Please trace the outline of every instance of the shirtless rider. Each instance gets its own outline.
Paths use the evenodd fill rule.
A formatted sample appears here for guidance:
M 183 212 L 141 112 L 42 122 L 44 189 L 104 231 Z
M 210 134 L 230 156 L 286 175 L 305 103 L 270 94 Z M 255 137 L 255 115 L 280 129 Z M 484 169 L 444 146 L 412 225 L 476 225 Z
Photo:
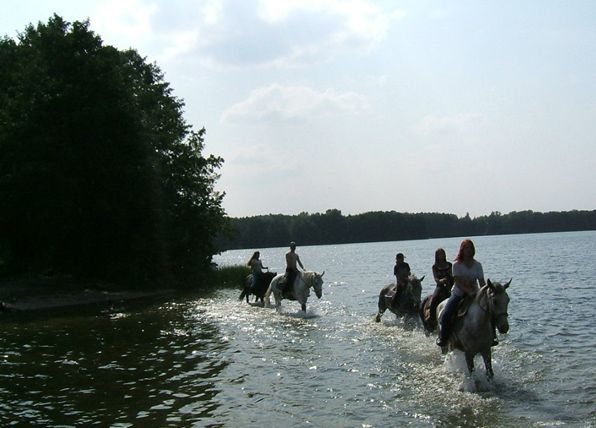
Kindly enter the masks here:
M 286 255 L 286 282 L 283 290 L 287 290 L 291 289 L 297 276 L 299 275 L 297 265 L 304 270 L 306 270 L 300 260 L 299 255 L 295 252 L 296 248 L 296 244 L 292 241 L 290 244 L 290 251 Z

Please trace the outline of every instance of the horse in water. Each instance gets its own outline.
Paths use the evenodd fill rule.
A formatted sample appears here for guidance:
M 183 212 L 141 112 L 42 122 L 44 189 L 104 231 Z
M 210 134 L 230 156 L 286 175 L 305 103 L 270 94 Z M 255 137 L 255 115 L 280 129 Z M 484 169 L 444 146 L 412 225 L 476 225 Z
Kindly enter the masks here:
M 320 274 L 312 271 L 305 271 L 298 274 L 295 279 L 293 284 L 282 287 L 281 283 L 285 276 L 282 274 L 277 275 L 271 282 L 264 297 L 267 306 L 270 305 L 270 295 L 273 294 L 276 304 L 276 309 L 280 308 L 282 299 L 295 300 L 301 304 L 302 311 L 306 312 L 306 303 L 310 293 L 311 287 L 319 300 L 322 295 L 323 276 L 325 272 Z
M 470 374 L 474 371 L 474 358 L 476 354 L 481 354 L 485 365 L 487 378 L 491 380 L 494 376 L 491 357 L 491 347 L 493 339 L 493 324 L 502 335 L 509 331 L 508 316 L 508 306 L 510 299 L 506 291 L 512 280 L 503 285 L 487 280 L 487 285 L 481 288 L 463 314 L 459 310 L 456 319 L 452 328 L 452 332 L 448 340 L 447 348 L 442 351 L 458 349 L 464 352 L 467 366 Z M 446 302 L 442 302 L 437 309 L 439 322 Z
M 426 296 L 421 303 L 419 314 L 425 330 L 427 334 L 435 330 L 437 326 L 437 308 L 440 303 L 450 297 L 450 292 L 445 286 L 440 286 L 437 291 Z
M 378 307 L 378 313 L 375 319 L 376 322 L 380 322 L 382 316 L 387 309 L 394 313 L 398 317 L 403 317 L 409 319 L 418 315 L 421 297 L 422 285 L 425 276 L 419 279 L 414 275 L 410 275 L 406 285 L 396 305 L 392 306 L 391 303 L 396 290 L 396 284 L 391 284 L 383 288 L 379 294 Z
M 253 274 L 249 274 L 245 279 L 244 288 L 239 297 L 239 301 L 246 297 L 246 302 L 249 303 L 249 295 L 254 294 L 256 303 L 259 299 L 263 305 L 264 303 L 264 296 L 272 280 L 278 274 L 275 272 L 263 272 L 260 277 L 258 281 L 253 285 Z

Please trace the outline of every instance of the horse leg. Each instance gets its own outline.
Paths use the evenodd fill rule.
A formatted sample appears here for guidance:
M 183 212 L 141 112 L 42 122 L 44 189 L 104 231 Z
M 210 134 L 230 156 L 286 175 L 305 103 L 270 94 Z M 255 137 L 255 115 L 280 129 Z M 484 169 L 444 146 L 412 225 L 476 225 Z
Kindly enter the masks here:
M 465 355 L 465 357 L 468 369 L 470 376 L 474 371 L 474 354 L 466 352 Z
M 263 298 L 263 300 L 265 304 L 264 306 L 270 306 L 270 296 L 272 292 L 272 286 L 270 285 L 267 290 Z
M 302 303 L 301 306 L 302 311 L 305 312 L 306 312 L 306 304 L 304 303 Z
M 427 296 L 422 302 L 419 308 L 418 314 L 423 325 L 425 335 L 428 336 L 431 330 L 431 329 L 428 317 L 425 314 L 427 308 L 428 300 L 429 302 L 429 297 Z
M 492 363 L 490 347 L 487 352 L 483 352 L 482 355 L 484 362 L 486 371 L 486 375 L 489 380 L 493 380 L 494 374 L 492 367 Z
M 387 308 L 385 304 L 383 293 L 383 291 L 382 291 L 379 297 L 378 306 L 378 312 L 375 319 L 375 322 L 380 322 L 382 316 L 386 310 Z
M 276 310 L 279 312 L 281 308 L 281 300 L 283 299 L 283 295 L 281 290 L 279 289 L 277 283 L 274 289 L 270 284 L 270 290 L 272 290 L 273 295 L 275 302 Z

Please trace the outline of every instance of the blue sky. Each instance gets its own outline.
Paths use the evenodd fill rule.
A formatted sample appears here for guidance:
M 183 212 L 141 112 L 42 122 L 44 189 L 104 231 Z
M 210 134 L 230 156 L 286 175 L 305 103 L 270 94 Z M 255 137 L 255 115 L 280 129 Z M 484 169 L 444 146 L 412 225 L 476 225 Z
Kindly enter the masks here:
M 206 151 L 225 158 L 217 188 L 226 192 L 224 208 L 233 217 L 273 213 L 323 212 L 333 207 L 347 214 L 377 211 L 469 213 L 473 216 L 524 210 L 549 211 L 596 208 L 596 1 L 403 1 L 153 0 L 37 1 L 5 0 L 0 18 L 0 34 L 13 37 L 29 23 L 45 22 L 55 12 L 70 22 L 87 19 L 106 43 L 122 49 L 133 47 L 162 69 L 176 96 L 185 100 L 185 119 L 196 128 L 207 128 Z

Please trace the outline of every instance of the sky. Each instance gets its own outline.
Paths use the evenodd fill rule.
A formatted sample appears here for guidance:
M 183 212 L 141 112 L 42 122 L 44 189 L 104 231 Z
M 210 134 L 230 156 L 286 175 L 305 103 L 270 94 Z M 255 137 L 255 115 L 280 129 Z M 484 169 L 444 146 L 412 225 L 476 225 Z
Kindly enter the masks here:
M 320 213 L 338 208 L 344 215 L 375 211 L 434 212 L 476 216 L 526 210 L 541 211 L 596 210 L 596 2 L 591 0 L 385 1 L 359 0 L 4 0 L 0 23 L 0 34 L 15 38 L 29 23 L 46 22 L 54 12 L 70 22 L 90 20 L 90 26 L 106 43 L 121 49 L 133 48 L 160 67 L 175 96 L 185 101 L 184 119 L 196 129 L 207 128 L 205 153 L 224 157 L 217 189 L 226 193 L 223 206 L 230 217 L 276 214 Z

